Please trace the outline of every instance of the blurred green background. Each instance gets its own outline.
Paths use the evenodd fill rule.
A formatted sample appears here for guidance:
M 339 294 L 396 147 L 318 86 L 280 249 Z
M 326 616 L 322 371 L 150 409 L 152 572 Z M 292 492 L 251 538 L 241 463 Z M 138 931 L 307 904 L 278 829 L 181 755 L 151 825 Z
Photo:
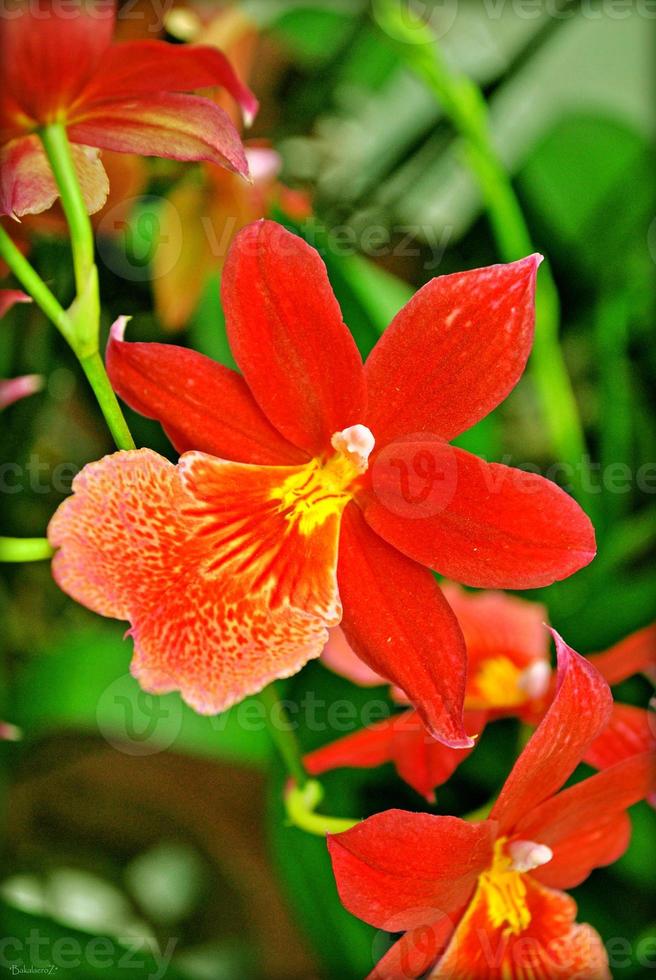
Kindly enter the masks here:
M 0 716 L 23 728 L 23 741 L 0 744 L 3 838 L 0 883 L 1 935 L 27 941 L 36 929 L 46 963 L 61 953 L 58 977 L 165 976 L 178 980 L 357 978 L 366 974 L 390 941 L 343 911 L 336 897 L 324 843 L 286 825 L 279 798 L 285 777 L 254 707 L 213 720 L 196 716 L 173 695 L 158 700 L 141 694 L 127 672 L 131 650 L 123 625 L 99 619 L 68 600 L 52 583 L 47 565 L 1 566 L 2 680 Z M 560 341 L 585 433 L 588 477 L 572 481 L 598 529 L 599 554 L 593 565 L 564 583 L 531 595 L 548 605 L 552 622 L 580 653 L 603 649 L 656 617 L 656 422 L 650 401 L 656 364 L 653 295 L 656 231 L 653 168 L 652 43 L 656 12 L 646 4 L 447 1 L 421 4 L 449 70 L 477 82 L 488 104 L 493 143 L 511 178 L 536 246 L 549 260 L 561 301 Z M 239 5 L 259 24 L 266 39 L 252 83 L 264 105 L 253 135 L 270 139 L 283 158 L 285 182 L 312 194 L 315 218 L 289 223 L 322 251 L 342 307 L 364 355 L 411 292 L 434 275 L 488 264 L 502 259 L 461 135 L 416 69 L 420 43 L 401 41 L 381 15 L 382 4 L 353 0 L 263 0 Z M 0 418 L 0 533 L 39 537 L 80 466 L 113 448 L 98 411 L 67 346 L 35 309 L 22 307 L 11 312 L 0 328 L 0 377 L 39 372 L 47 379 L 46 391 L 9 409 Z M 162 198 L 180 169 L 157 160 L 126 232 L 99 248 L 106 328 L 118 313 L 132 313 L 131 339 L 174 340 L 229 362 L 214 274 L 185 332 L 171 339 L 154 314 L 148 268 Z M 630 979 L 654 968 L 654 813 L 642 804 L 634 808 L 634 837 L 627 855 L 574 891 L 582 921 L 591 921 L 608 943 L 614 975 Z M 545 421 L 536 372 L 529 372 L 506 402 L 462 441 L 488 459 L 528 466 L 569 484 Z M 435 812 L 463 814 L 482 804 L 500 786 L 513 761 L 518 732 L 510 720 L 488 728 L 478 749 L 439 793 Z M 360 817 L 393 806 L 424 810 L 423 802 L 386 767 L 372 772 L 341 771 L 325 777 L 327 810 Z M 385 690 L 362 691 L 313 664 L 285 685 L 285 696 L 302 707 L 311 695 L 322 704 L 315 729 L 297 732 L 305 750 L 347 731 L 327 730 L 326 711 L 335 702 L 387 704 Z M 63 301 L 72 296 L 72 275 L 65 241 L 39 234 L 32 244 L 31 260 Z M 129 413 L 136 441 L 173 456 L 157 425 Z M 636 677 L 615 692 L 624 700 L 645 706 L 652 691 Z

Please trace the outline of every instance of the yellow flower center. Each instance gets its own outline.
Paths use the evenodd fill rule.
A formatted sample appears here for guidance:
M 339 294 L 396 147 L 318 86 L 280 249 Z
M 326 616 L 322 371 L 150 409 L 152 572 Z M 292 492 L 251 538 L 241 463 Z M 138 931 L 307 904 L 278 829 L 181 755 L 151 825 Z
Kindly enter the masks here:
M 531 921 L 531 914 L 526 899 L 527 891 L 524 879 L 524 873 L 549 862 L 553 855 L 549 847 L 529 841 L 514 841 L 508 845 L 506 837 L 498 839 L 495 844 L 492 867 L 480 876 L 478 884 L 479 893 L 485 900 L 491 924 L 495 929 L 501 928 L 505 934 L 518 935 L 528 927 Z
M 486 659 L 472 679 L 472 691 L 468 701 L 468 707 L 504 708 L 517 706 L 524 703 L 527 699 L 527 693 L 521 688 L 520 681 L 523 672 L 508 658 L 504 656 L 497 656 Z
M 493 864 L 491 868 L 479 877 L 479 887 L 486 901 L 490 920 L 494 928 L 504 927 L 505 932 L 517 935 L 527 928 L 531 920 L 531 915 L 526 903 L 526 889 L 521 873 L 513 869 L 512 860 L 505 850 L 506 838 L 501 838 L 495 843 Z
M 334 434 L 331 441 L 336 453 L 327 459 L 314 459 L 304 466 L 297 468 L 282 484 L 271 491 L 270 499 L 279 501 L 277 511 L 304 536 L 309 536 L 332 516 L 340 516 L 346 505 L 352 498 L 355 481 L 367 470 L 369 456 L 374 444 L 373 436 L 365 426 L 357 425 Z
M 548 661 L 540 659 L 533 662 L 523 669 L 519 667 L 506 656 L 501 655 L 494 657 L 489 657 L 482 663 L 470 682 L 466 703 L 467 708 L 493 708 L 502 709 L 518 707 L 532 699 L 542 697 L 548 689 L 551 675 L 551 669 Z

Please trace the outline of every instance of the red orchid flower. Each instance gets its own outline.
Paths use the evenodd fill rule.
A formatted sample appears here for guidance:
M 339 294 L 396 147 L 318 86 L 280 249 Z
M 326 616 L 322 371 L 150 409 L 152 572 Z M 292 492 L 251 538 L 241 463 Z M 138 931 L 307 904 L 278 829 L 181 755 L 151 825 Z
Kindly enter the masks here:
M 107 194 L 107 180 L 98 156 L 97 148 L 186 160 L 207 160 L 244 175 L 249 171 L 239 135 L 226 112 L 211 100 L 188 92 L 201 88 L 221 85 L 236 99 L 250 119 L 258 108 L 253 94 L 240 82 L 223 53 L 209 47 L 172 45 L 156 39 L 111 43 L 115 18 L 115 0 L 78 0 L 63 7 L 54 0 L 18 0 L 14 10 L 0 21 L 0 161 L 0 214 L 20 215 L 40 212 L 51 206 L 58 194 L 37 134 L 41 127 L 52 122 L 64 123 L 73 146 L 74 157 L 89 211 L 99 210 Z
M 653 791 L 656 781 L 655 753 L 637 755 L 566 789 L 561 788 L 609 720 L 612 704 L 610 689 L 597 670 L 556 636 L 558 655 L 558 686 L 552 705 L 513 768 L 487 820 L 472 823 L 457 818 L 391 810 L 373 816 L 345 832 L 327 838 L 340 897 L 348 910 L 381 930 L 406 932 L 369 975 L 371 980 L 397 980 L 429 973 L 431 980 L 485 980 L 526 977 L 543 980 L 574 977 L 597 980 L 610 977 L 602 940 L 590 926 L 576 924 L 576 903 L 563 891 L 584 881 L 593 869 L 616 861 L 627 847 L 631 828 L 626 809 Z
M 249 225 L 236 238 L 224 267 L 222 290 L 229 342 L 243 377 L 190 350 L 169 345 L 124 342 L 118 324 L 108 346 L 107 367 L 115 389 L 134 409 L 161 422 L 182 457 L 177 467 L 148 450 L 117 454 L 85 468 L 50 526 L 55 578 L 66 592 L 99 613 L 131 621 L 136 653 L 132 669 L 147 691 L 177 690 L 199 711 L 218 712 L 277 677 L 291 675 L 326 646 L 327 629 L 340 623 L 359 657 L 407 693 L 436 737 L 455 747 L 471 745 L 462 723 L 465 677 L 465 645 L 457 620 L 425 565 L 474 584 L 532 586 L 569 575 L 594 556 L 594 535 L 587 517 L 563 491 L 542 478 L 479 460 L 445 441 L 490 412 L 517 382 L 531 347 L 537 258 L 434 279 L 397 315 L 363 367 L 316 250 L 272 221 Z M 421 474 L 428 468 L 430 494 L 425 494 L 426 479 L 405 498 L 407 472 L 419 460 Z
M 465 698 L 465 731 L 479 736 L 487 722 L 501 717 L 517 716 L 528 724 L 538 725 L 556 691 L 549 653 L 545 606 L 500 593 L 470 594 L 450 583 L 441 586 L 462 627 L 468 653 L 468 674 Z M 435 788 L 445 783 L 470 752 L 454 750 L 432 738 L 418 713 L 411 708 L 328 744 L 306 755 L 303 761 L 309 773 L 316 776 L 336 768 L 368 768 L 392 762 L 401 778 L 430 802 L 435 802 Z M 584 761 L 595 768 L 604 769 L 624 759 L 649 750 L 656 745 L 655 726 L 647 709 L 614 702 L 609 724 L 588 749 Z M 608 684 L 616 684 L 639 672 L 653 672 L 656 665 L 656 623 L 627 637 L 606 652 L 589 656 Z M 328 667 L 359 684 L 382 684 L 386 681 L 361 663 L 349 646 L 340 628 L 334 629 L 322 659 Z M 402 692 L 391 691 L 396 701 L 403 702 Z

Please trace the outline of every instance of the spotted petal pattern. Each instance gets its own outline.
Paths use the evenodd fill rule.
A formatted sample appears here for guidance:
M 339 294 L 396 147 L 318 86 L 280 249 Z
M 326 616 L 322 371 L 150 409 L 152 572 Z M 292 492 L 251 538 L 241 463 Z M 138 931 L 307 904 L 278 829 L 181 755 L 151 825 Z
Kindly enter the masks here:
M 318 656 L 327 639 L 327 627 L 337 624 L 341 615 L 335 577 L 338 518 L 332 515 L 311 535 L 303 536 L 280 515 L 270 492 L 294 467 L 261 467 L 227 462 L 197 453 L 185 454 L 177 467 L 149 450 L 115 454 L 86 467 L 74 482 L 74 494 L 60 508 L 49 526 L 49 540 L 59 550 L 52 565 L 56 581 L 66 592 L 100 614 L 130 621 L 136 651 L 131 670 L 148 692 L 161 693 L 179 689 L 186 701 L 200 713 L 215 713 L 259 690 L 275 678 L 296 673 L 310 658 Z

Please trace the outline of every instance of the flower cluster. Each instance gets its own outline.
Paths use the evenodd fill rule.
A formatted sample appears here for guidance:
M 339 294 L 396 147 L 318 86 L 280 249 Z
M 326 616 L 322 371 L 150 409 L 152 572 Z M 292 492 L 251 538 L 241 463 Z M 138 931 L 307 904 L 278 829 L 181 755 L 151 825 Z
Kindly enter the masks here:
M 124 449 L 85 466 L 48 526 L 54 578 L 64 592 L 99 615 L 125 621 L 135 650 L 130 669 L 145 692 L 178 692 L 199 714 L 217 714 L 315 659 L 359 685 L 388 685 L 398 712 L 304 756 L 307 774 L 393 762 L 400 777 L 429 801 L 475 748 L 486 724 L 515 717 L 532 733 L 484 819 L 389 810 L 368 817 L 327 841 L 339 893 L 345 908 L 376 928 L 402 934 L 371 972 L 371 979 L 604 978 L 610 975 L 602 940 L 591 926 L 576 923 L 577 905 L 565 892 L 623 853 L 630 839 L 629 807 L 655 795 L 654 730 L 646 708 L 614 702 L 609 686 L 641 672 L 654 675 L 656 627 L 643 628 L 604 653 L 581 657 L 556 633 L 557 669 L 552 669 L 546 606 L 498 591 L 544 588 L 577 572 L 595 557 L 592 522 L 571 495 L 543 477 L 479 458 L 453 442 L 504 402 L 523 374 L 533 344 L 536 282 L 541 256 L 433 278 L 398 312 L 363 363 L 317 251 L 277 222 L 258 218 L 286 192 L 277 182 L 278 159 L 268 146 L 243 147 L 239 125 L 220 96 L 195 92 L 220 86 L 251 120 L 258 104 L 218 45 L 225 11 L 199 28 L 200 45 L 138 40 L 112 42 L 116 16 L 113 0 L 79 0 L 72 18 L 58 17 L 52 2 L 19 0 L 15 13 L 0 22 L 0 214 L 15 217 L 47 211 L 61 193 L 67 220 L 77 188 L 83 217 L 103 206 L 109 188 L 100 150 L 203 162 L 196 180 L 178 185 L 171 196 L 190 227 L 190 249 L 173 275 L 160 277 L 154 291 L 161 320 L 174 329 L 187 322 L 215 260 L 198 239 L 201 210 L 239 231 L 217 263 L 226 331 L 237 371 L 181 345 L 126 341 L 127 315 L 110 328 L 101 405 L 123 421 L 115 394 L 134 411 L 160 423 L 179 457 L 175 463 L 149 448 Z M 79 311 L 94 310 L 86 293 L 64 312 L 41 282 L 33 297 L 63 330 L 81 330 Z M 256 29 L 238 17 L 226 46 L 244 74 L 253 59 Z M 38 389 L 40 379 L 30 376 L 0 382 L 0 408 Z M 17 277 L 36 282 L 18 247 L 6 257 Z M 31 296 L 10 288 L 0 293 L 0 315 Z M 598 772 L 566 786 L 581 761 Z M 105 370 L 87 355 L 80 358 L 90 379 Z M 57 156 L 49 151 L 52 128 L 64 134 Z M 0 739 L 16 737 L 16 730 L 5 724 Z M 249 160 L 258 164 L 248 185 Z

